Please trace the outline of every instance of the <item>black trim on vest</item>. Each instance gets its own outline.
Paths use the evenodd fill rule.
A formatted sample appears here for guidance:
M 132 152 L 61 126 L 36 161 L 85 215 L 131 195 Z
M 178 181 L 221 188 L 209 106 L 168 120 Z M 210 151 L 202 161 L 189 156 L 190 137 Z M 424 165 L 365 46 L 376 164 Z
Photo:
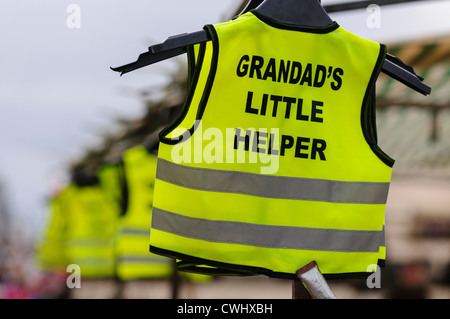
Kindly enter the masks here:
M 181 112 L 177 118 L 171 123 L 162 130 L 159 134 L 159 138 L 161 142 L 166 144 L 173 145 L 177 144 L 183 140 L 183 136 L 179 136 L 178 138 L 167 138 L 166 136 L 171 132 L 183 121 L 187 114 L 190 108 L 191 103 L 197 86 L 200 74 L 203 66 L 203 62 L 205 54 L 206 48 L 206 42 L 200 44 L 198 56 L 196 61 L 194 54 L 193 49 L 188 50 L 188 56 L 189 70 L 194 70 L 189 72 L 188 79 L 189 77 L 188 91 L 186 99 L 183 107 Z M 193 127 L 189 130 L 192 134 Z
M 196 71 L 193 77 L 193 82 L 189 90 L 188 97 L 182 111 L 182 114 L 171 124 L 160 132 L 159 137 L 162 143 L 173 145 L 183 142 L 185 139 L 183 134 L 177 138 L 166 138 L 165 136 L 178 126 L 185 117 L 189 109 L 197 84 L 201 69 L 203 65 L 206 45 L 206 43 L 202 43 L 200 49 Z M 219 50 L 219 42 L 217 33 L 213 25 L 207 25 L 203 28 L 211 35 L 213 47 L 212 59 L 210 69 L 205 87 L 196 115 L 196 120 L 201 120 L 207 104 L 210 95 L 217 69 Z M 193 135 L 197 128 L 195 124 L 188 130 L 189 134 L 189 137 Z
M 204 93 L 201 100 L 197 115 L 197 120 L 201 120 L 207 104 L 212 88 L 216 74 L 217 70 L 219 53 L 219 41 L 217 33 L 213 25 L 206 25 L 204 28 L 211 36 L 213 46 L 212 51 L 212 57 L 210 73 L 209 73 Z
M 385 153 L 381 149 L 378 145 L 376 123 L 376 103 L 375 84 L 380 73 L 387 51 L 385 44 L 380 44 L 380 49 L 376 64 L 371 76 L 363 101 L 361 112 L 361 124 L 363 133 L 366 141 L 370 146 L 375 155 L 389 167 L 393 167 L 395 160 L 390 157 Z
M 207 266 L 181 260 L 176 263 L 177 269 L 184 272 L 195 273 L 203 275 L 222 276 L 253 276 L 256 275 L 252 272 L 247 273 L 243 271 L 237 271 L 229 269 L 224 269 Z
M 221 262 L 195 257 L 177 252 L 159 248 L 151 245 L 150 248 L 150 252 L 156 254 L 183 261 L 184 265 L 189 262 L 192 265 L 188 267 L 180 267 L 179 270 L 188 272 L 193 272 L 201 274 L 232 274 L 238 276 L 246 276 L 265 275 L 269 277 L 293 280 L 296 278 L 296 274 L 291 274 L 278 272 L 274 272 L 268 269 L 259 267 L 254 267 Z M 215 267 L 208 269 L 204 267 L 198 267 L 198 265 L 205 265 Z
M 177 264 L 178 270 L 188 272 L 206 275 L 219 275 L 242 276 L 248 276 L 265 275 L 269 277 L 290 280 L 297 280 L 296 274 L 285 273 L 281 272 L 275 272 L 265 268 L 240 265 L 236 264 L 226 263 L 195 257 L 169 250 L 163 249 L 150 245 L 149 251 L 152 253 L 163 256 L 180 260 Z M 323 274 L 324 278 L 328 280 L 339 279 L 363 279 L 373 273 L 365 272 L 356 272 L 354 273 Z M 384 267 L 384 260 L 378 260 L 378 266 Z M 204 267 L 201 265 L 213 267 L 214 268 Z
M 287 24 L 277 21 L 263 15 L 255 9 L 252 9 L 250 12 L 260 20 L 264 23 L 271 26 L 275 28 L 288 30 L 305 32 L 312 33 L 323 34 L 331 32 L 339 28 L 339 24 L 335 21 L 328 25 L 322 27 L 302 26 Z
M 121 206 L 120 216 L 124 216 L 127 213 L 129 204 L 129 189 L 128 182 L 125 165 L 123 158 L 121 158 L 118 165 L 119 184 L 120 184 L 121 189 L 120 208 Z
M 188 73 L 187 86 L 187 90 L 189 90 L 193 77 L 193 76 L 195 72 L 196 60 L 194 46 L 192 45 L 193 46 L 188 46 L 186 49 L 188 65 Z

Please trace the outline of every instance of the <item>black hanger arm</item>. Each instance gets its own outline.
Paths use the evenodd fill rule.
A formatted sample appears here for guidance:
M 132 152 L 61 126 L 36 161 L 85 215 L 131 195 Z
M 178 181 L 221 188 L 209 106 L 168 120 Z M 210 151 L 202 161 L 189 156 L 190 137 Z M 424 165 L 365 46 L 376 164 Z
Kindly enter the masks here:
M 177 35 L 170 37 L 161 44 L 150 46 L 147 52 L 140 54 L 136 61 L 119 67 L 111 67 L 112 70 L 118 72 L 122 75 L 157 62 L 183 54 L 188 46 L 206 42 L 210 40 L 208 33 L 203 30 L 199 31 Z
M 208 33 L 204 30 L 182 34 L 170 37 L 167 40 L 160 44 L 154 45 L 149 47 L 149 51 L 141 54 L 138 59 L 138 60 L 129 64 L 114 68 L 110 68 L 114 71 L 122 73 L 121 75 L 157 62 L 185 53 L 187 46 L 194 45 L 199 43 L 206 42 L 210 40 Z M 422 82 L 424 80 L 416 75 L 411 67 L 405 64 L 395 56 L 388 54 L 383 64 L 382 69 L 383 73 L 388 75 L 414 90 L 424 95 L 427 95 L 431 93 L 431 88 Z
M 431 93 L 431 87 L 430 87 L 423 83 L 423 78 L 419 76 L 414 72 L 413 68 L 407 65 L 402 61 L 398 58 L 390 54 L 387 54 L 382 67 L 382 72 L 407 86 L 412 89 L 426 96 Z

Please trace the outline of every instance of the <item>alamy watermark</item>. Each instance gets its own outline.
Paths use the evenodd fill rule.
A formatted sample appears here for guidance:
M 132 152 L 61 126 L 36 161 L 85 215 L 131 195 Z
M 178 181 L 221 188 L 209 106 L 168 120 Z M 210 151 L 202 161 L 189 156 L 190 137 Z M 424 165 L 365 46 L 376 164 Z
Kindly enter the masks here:
M 222 129 L 214 127 L 203 129 L 201 120 L 196 120 L 193 133 L 185 128 L 177 127 L 171 134 L 183 138 L 173 146 L 171 153 L 172 163 L 217 163 L 238 164 L 245 163 L 259 165 L 261 174 L 276 174 L 280 166 L 280 158 L 285 157 L 316 161 L 326 161 L 326 153 L 327 143 L 324 139 L 281 134 L 279 128 L 230 128 Z
M 66 272 L 71 274 L 66 278 L 66 283 L 67 287 L 71 289 L 76 288 L 81 288 L 81 269 L 79 265 L 75 264 L 71 264 L 67 266 Z
M 366 20 L 366 24 L 369 29 L 377 29 L 381 28 L 381 10 L 380 6 L 375 4 L 372 4 L 368 6 L 366 10 L 369 15 Z
M 69 29 L 77 29 L 81 28 L 81 9 L 79 5 L 75 4 L 71 4 L 67 6 L 66 11 L 66 12 L 70 14 L 68 15 L 66 20 L 66 24 Z
M 171 156 L 173 163 L 216 163 L 220 164 L 225 163 L 229 164 L 238 163 L 242 163 L 259 164 L 261 174 L 275 174 L 279 168 L 279 156 L 280 152 L 279 137 L 279 128 L 273 128 L 270 129 L 264 128 L 257 129 L 253 128 L 226 128 L 224 132 L 221 128 L 211 127 L 203 130 L 202 120 L 196 120 L 194 127 L 194 132 L 192 135 L 189 130 L 182 128 L 177 128 L 172 132 L 176 136 L 183 136 L 183 140 L 172 147 Z M 285 151 L 286 147 L 280 150 Z
M 373 264 L 374 265 L 369 265 L 367 268 L 367 272 L 372 272 L 371 276 L 370 274 L 366 281 L 366 284 L 369 289 L 373 289 L 375 288 L 380 289 L 381 287 L 381 273 L 380 266 Z

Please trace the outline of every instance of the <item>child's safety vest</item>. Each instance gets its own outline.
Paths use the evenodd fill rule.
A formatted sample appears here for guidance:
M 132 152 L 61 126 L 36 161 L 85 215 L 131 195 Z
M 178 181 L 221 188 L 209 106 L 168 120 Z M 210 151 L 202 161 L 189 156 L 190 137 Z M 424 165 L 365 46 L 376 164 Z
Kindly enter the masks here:
M 185 106 L 178 118 L 161 132 L 153 204 L 150 244 L 152 252 L 181 260 L 184 270 L 223 274 L 263 274 L 273 277 L 293 279 L 297 270 L 314 259 L 325 276 L 371 272 L 385 253 L 384 236 L 385 208 L 394 161 L 377 146 L 375 115 L 375 83 L 387 51 L 385 46 L 362 38 L 343 29 L 335 22 L 325 27 L 300 27 L 278 23 L 252 11 L 228 22 L 205 26 L 212 40 L 199 46 Z

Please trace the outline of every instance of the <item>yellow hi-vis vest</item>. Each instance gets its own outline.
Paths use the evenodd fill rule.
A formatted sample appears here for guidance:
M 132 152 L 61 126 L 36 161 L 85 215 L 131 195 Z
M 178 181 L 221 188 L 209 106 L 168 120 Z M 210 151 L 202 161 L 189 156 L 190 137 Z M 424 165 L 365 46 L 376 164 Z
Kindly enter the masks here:
M 99 184 L 80 186 L 70 183 L 65 191 L 62 203 L 62 209 L 64 214 L 68 214 L 68 226 L 66 240 L 66 250 L 67 256 L 71 264 L 76 264 L 80 266 L 81 274 L 82 278 L 109 278 L 115 276 L 115 259 L 114 246 L 117 223 L 117 210 L 111 196 L 101 188 Z
M 122 163 L 119 161 L 117 162 L 105 163 L 100 166 L 97 171 L 97 174 L 101 188 L 111 196 L 116 207 L 117 213 L 119 215 L 123 207 L 124 189 L 123 185 L 124 185 L 125 180 Z
M 157 158 L 152 154 L 143 146 L 136 146 L 127 150 L 123 154 L 122 159 L 128 197 L 126 200 L 127 204 L 119 220 L 119 224 L 116 247 L 117 255 L 117 275 L 119 279 L 126 280 L 157 278 L 167 278 L 171 276 L 173 272 L 172 262 L 169 258 L 150 253 L 149 250 L 149 242 L 151 219 L 151 215 L 153 200 L 153 189 L 156 171 Z
M 253 11 L 228 22 L 204 26 L 213 40 L 201 46 L 185 107 L 177 120 L 161 132 L 154 196 L 150 242 L 152 252 L 179 259 L 186 270 L 209 273 L 264 274 L 273 277 L 294 279 L 296 270 L 315 259 L 324 276 L 340 276 L 372 272 L 380 259 L 384 258 L 384 216 L 393 162 L 377 145 L 375 115 L 375 84 L 386 53 L 386 47 L 355 35 L 343 29 L 335 22 L 323 28 L 301 27 L 281 24 L 263 17 Z
M 65 273 L 68 265 L 69 265 L 65 251 L 66 229 L 67 231 L 68 224 L 66 216 L 61 208 L 61 202 L 64 192 L 61 191 L 50 198 L 47 204 L 46 219 L 39 242 L 36 248 L 36 261 L 40 269 L 44 271 L 58 273 Z

